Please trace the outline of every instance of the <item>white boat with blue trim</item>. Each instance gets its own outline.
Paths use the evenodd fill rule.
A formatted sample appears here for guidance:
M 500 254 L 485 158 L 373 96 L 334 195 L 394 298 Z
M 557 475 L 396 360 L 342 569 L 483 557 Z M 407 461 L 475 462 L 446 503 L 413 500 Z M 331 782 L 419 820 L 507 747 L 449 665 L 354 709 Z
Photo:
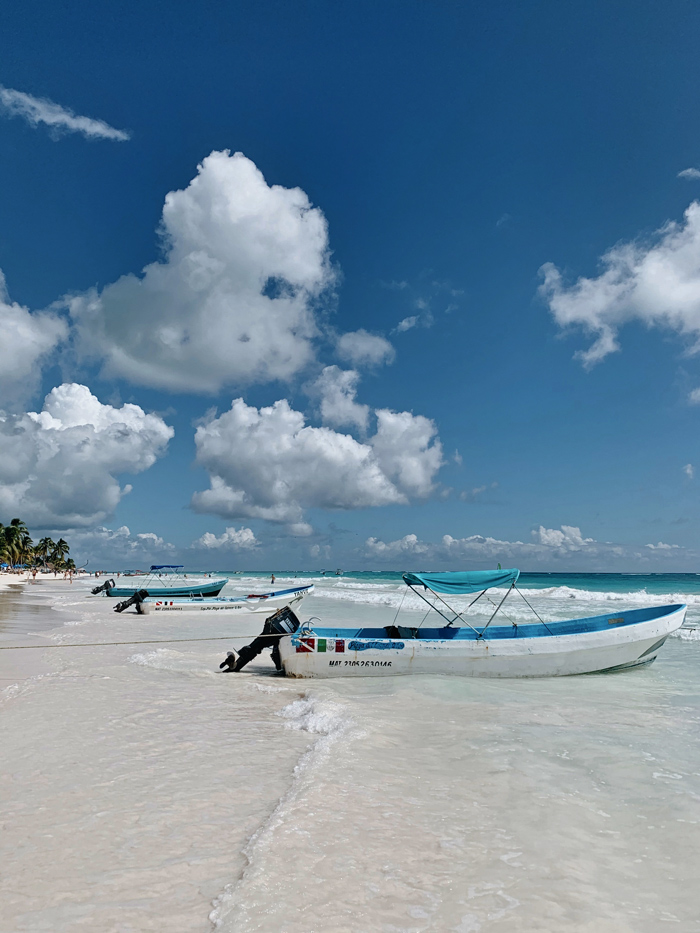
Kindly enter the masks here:
M 109 597 L 132 597 L 137 593 L 146 591 L 151 597 L 179 597 L 186 598 L 218 595 L 228 581 L 226 577 L 212 578 L 211 574 L 205 575 L 188 575 L 183 572 L 183 565 L 152 565 L 148 574 L 136 575 L 129 575 L 130 583 L 118 585 L 111 578 L 90 591 L 94 595 L 102 593 Z
M 322 625 L 314 620 L 300 624 L 294 615 L 285 611 L 267 620 L 262 635 L 239 653 L 231 652 L 221 668 L 236 672 L 265 647 L 273 647 L 273 658 L 278 668 L 291 677 L 379 676 L 405 674 L 455 674 L 464 676 L 514 678 L 559 676 L 622 670 L 653 662 L 668 636 L 683 625 L 687 606 L 680 604 L 622 611 L 579 619 L 549 622 L 542 620 L 516 585 L 519 570 L 404 574 L 405 583 L 442 618 L 439 628 L 389 625 L 381 628 L 344 628 Z M 465 613 L 451 608 L 444 597 L 478 593 L 470 606 L 492 587 L 506 587 L 506 591 L 486 625 L 471 625 Z M 515 589 L 537 617 L 532 623 L 492 624 L 507 598 Z
M 148 597 L 136 603 L 137 612 L 144 614 L 155 612 L 218 612 L 243 614 L 248 613 L 264 613 L 267 617 L 284 606 L 294 607 L 299 605 L 303 599 L 314 591 L 314 584 L 263 593 L 255 593 L 239 597 L 214 597 L 175 598 L 169 599 Z

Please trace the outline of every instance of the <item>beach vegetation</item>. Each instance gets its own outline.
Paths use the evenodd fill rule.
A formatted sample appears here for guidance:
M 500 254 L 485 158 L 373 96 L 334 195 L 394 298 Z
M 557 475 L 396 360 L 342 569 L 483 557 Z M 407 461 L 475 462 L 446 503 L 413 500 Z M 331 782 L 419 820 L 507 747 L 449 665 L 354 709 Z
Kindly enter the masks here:
M 19 518 L 12 518 L 8 525 L 0 524 L 0 564 L 16 567 L 20 566 L 42 568 L 59 571 L 72 571 L 76 569 L 73 559 L 69 557 L 70 546 L 62 537 L 56 542 L 47 536 L 40 539 L 35 546 L 25 522 Z

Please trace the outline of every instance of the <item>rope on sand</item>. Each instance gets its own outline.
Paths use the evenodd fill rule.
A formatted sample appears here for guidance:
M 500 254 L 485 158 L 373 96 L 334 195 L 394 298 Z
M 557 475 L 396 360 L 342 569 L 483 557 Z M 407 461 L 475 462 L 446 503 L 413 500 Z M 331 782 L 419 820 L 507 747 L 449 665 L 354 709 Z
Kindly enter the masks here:
M 104 646 L 124 646 L 148 644 L 166 644 L 182 642 L 197 642 L 221 640 L 225 640 L 238 637 L 247 637 L 228 634 L 225 636 L 207 637 L 152 640 L 128 641 L 93 643 L 72 643 L 16 646 L 6 646 L 0 645 L 0 650 L 14 650 L 33 649 L 38 650 L 58 648 L 70 648 Z

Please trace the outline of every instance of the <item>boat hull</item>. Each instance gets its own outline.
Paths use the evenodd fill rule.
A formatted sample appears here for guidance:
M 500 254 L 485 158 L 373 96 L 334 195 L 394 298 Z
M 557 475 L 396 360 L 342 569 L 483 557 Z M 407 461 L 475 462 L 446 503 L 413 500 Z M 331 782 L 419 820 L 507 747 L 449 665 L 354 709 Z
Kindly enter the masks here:
M 560 634 L 555 630 L 574 623 L 554 623 L 549 626 L 555 633 L 551 635 L 524 635 L 490 631 L 480 638 L 462 629 L 456 637 L 452 629 L 439 630 L 452 637 L 404 638 L 367 636 L 348 630 L 320 630 L 308 634 L 288 636 L 281 639 L 280 654 L 285 675 L 293 677 L 380 676 L 410 674 L 447 674 L 477 677 L 519 678 L 561 676 L 619 670 L 652 662 L 668 636 L 684 623 L 686 606 L 659 607 L 654 617 L 635 619 L 649 614 L 650 610 L 635 610 L 616 617 L 601 616 L 580 621 L 592 629 Z
M 191 584 L 182 583 L 174 586 L 143 584 L 139 585 L 117 586 L 109 588 L 106 592 L 107 597 L 123 598 L 132 596 L 142 589 L 146 589 L 150 597 L 186 598 L 212 596 L 217 596 L 229 580 L 221 578 L 199 583 L 193 581 Z
M 138 612 L 145 614 L 156 612 L 203 612 L 233 614 L 244 616 L 251 614 L 262 614 L 266 617 L 286 606 L 293 608 L 315 589 L 311 585 L 305 587 L 267 594 L 237 598 L 201 599 L 157 599 L 150 596 L 138 605 Z

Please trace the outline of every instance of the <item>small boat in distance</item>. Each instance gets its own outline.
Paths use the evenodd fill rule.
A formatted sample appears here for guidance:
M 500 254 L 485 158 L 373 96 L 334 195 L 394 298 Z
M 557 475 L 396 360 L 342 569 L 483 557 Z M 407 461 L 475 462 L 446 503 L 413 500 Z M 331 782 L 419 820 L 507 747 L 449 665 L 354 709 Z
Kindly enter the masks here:
M 188 576 L 182 572 L 184 565 L 152 565 L 149 573 L 140 577 L 131 577 L 128 585 L 116 585 L 113 579 L 108 580 L 99 587 L 92 589 L 93 594 L 103 593 L 109 597 L 131 597 L 137 592 L 144 590 L 152 597 L 174 597 L 217 596 L 229 580 L 225 578 L 213 578 L 209 575 L 197 574 Z
M 275 617 L 268 619 L 261 637 L 253 643 L 261 651 L 266 638 L 276 641 L 278 669 L 293 677 L 373 676 L 403 674 L 456 674 L 475 677 L 539 677 L 615 671 L 652 663 L 669 635 L 682 626 L 687 606 L 680 604 L 623 611 L 573 620 L 544 622 L 517 587 L 518 569 L 490 571 L 404 574 L 403 578 L 410 589 L 441 617 L 440 627 L 429 628 L 389 625 L 383 627 L 351 628 L 323 625 L 313 619 L 300 625 L 292 613 L 294 626 L 276 629 Z M 512 591 L 516 590 L 537 618 L 530 623 L 491 624 Z M 467 610 L 492 587 L 507 588 L 486 624 L 473 625 L 466 617 Z M 477 594 L 462 613 L 449 606 L 446 597 Z M 252 656 L 244 649 L 224 663 L 228 670 L 238 671 Z
M 314 584 L 299 587 L 259 594 L 251 594 L 240 597 L 231 597 L 155 598 L 150 596 L 136 603 L 137 612 L 144 614 L 155 612 L 189 612 L 196 611 L 219 612 L 260 613 L 270 615 L 285 606 L 296 607 L 303 599 L 314 591 Z

